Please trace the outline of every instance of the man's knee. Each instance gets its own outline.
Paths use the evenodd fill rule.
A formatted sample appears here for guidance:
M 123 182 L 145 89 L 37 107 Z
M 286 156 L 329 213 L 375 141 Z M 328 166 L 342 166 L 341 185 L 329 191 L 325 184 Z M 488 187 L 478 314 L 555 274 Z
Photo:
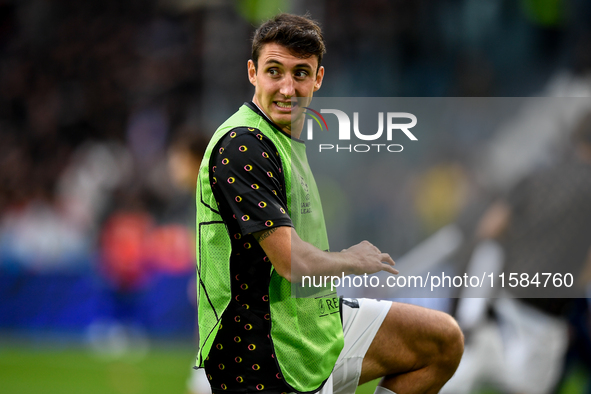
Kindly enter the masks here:
M 441 326 L 437 336 L 438 350 L 436 358 L 441 368 L 450 371 L 450 376 L 454 373 L 458 366 L 462 357 L 464 349 L 464 336 L 459 326 L 453 317 L 447 314 L 443 314 L 441 321 Z
M 463 353 L 464 341 L 464 336 L 454 318 L 443 312 L 411 305 L 394 303 L 387 317 L 371 345 L 364 362 L 368 369 L 377 369 L 388 374 L 397 374 L 427 367 L 434 368 L 446 375 L 451 376 L 458 366 Z

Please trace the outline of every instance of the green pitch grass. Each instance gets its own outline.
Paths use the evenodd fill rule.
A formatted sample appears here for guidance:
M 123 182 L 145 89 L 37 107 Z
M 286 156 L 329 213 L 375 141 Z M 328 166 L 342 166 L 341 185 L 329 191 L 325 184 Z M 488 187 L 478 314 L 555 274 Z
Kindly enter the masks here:
M 143 358 L 125 357 L 109 360 L 100 358 L 84 347 L 69 347 L 61 349 L 53 347 L 8 344 L 4 341 L 0 347 L 0 394 L 7 394 L 149 394 L 185 394 L 187 381 L 194 358 L 194 351 L 190 342 L 185 349 L 177 346 L 163 346 L 153 347 Z
M 373 394 L 378 383 L 379 383 L 380 379 L 377 379 L 377 380 L 365 383 L 357 388 L 355 394 Z
M 132 354 L 111 359 L 100 357 L 84 346 L 71 344 L 58 346 L 48 343 L 33 345 L 25 341 L 2 338 L 0 342 L 0 394 L 163 394 L 187 394 L 186 383 L 194 361 L 194 345 L 190 342 L 183 344 L 153 344 L 148 352 L 142 357 Z M 591 383 L 584 369 L 575 367 L 569 370 L 557 393 L 564 394 L 582 394 Z M 379 379 L 360 386 L 355 394 L 373 394 Z M 477 394 L 498 394 L 496 390 L 484 389 Z
M 153 344 L 147 354 L 140 358 L 132 354 L 113 359 L 98 356 L 89 349 L 81 345 L 57 346 L 51 343 L 33 344 L 20 340 L 15 341 L 5 338 L 0 341 L 0 394 L 163 394 L 187 394 L 186 384 L 194 359 L 194 344 L 178 345 Z M 359 386 L 355 394 L 372 394 L 379 380 Z

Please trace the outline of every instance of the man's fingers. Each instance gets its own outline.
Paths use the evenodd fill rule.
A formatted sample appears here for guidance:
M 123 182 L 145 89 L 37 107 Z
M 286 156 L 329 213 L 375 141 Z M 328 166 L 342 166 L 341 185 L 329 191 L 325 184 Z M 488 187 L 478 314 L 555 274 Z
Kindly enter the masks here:
M 381 261 L 390 265 L 394 267 L 395 263 L 394 261 L 388 253 L 380 253 L 380 255 L 379 256 Z
M 392 267 L 396 264 L 395 263 L 394 261 L 388 253 L 381 253 L 380 256 L 381 262 L 385 264 L 383 270 L 389 272 L 393 274 L 397 274 L 400 272 L 396 269 Z
M 386 265 L 384 265 L 384 267 L 383 271 L 387 271 L 388 272 L 396 275 L 399 274 L 399 271 L 396 269 L 390 266 Z

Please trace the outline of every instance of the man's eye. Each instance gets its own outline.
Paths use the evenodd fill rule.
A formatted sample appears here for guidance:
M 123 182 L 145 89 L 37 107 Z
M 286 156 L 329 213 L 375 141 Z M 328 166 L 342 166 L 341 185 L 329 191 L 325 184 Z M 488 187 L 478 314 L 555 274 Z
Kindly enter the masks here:
M 279 74 L 278 70 L 275 69 L 271 69 L 268 71 L 271 76 L 275 76 Z
M 297 77 L 303 78 L 309 75 L 308 74 L 306 71 L 297 71 L 295 74 L 296 78 Z

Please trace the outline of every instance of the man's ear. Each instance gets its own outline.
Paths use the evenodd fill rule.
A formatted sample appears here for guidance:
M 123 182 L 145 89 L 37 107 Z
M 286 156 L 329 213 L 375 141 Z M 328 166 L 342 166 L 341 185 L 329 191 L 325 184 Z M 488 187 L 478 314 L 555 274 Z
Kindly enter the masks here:
M 252 85 L 256 87 L 256 70 L 254 62 L 251 58 L 247 63 L 248 73 L 249 80 Z
M 318 71 L 316 77 L 316 79 L 314 87 L 314 92 L 315 92 L 321 88 L 319 87 L 321 87 L 324 75 L 324 71 L 325 71 L 323 66 L 321 66 Z

